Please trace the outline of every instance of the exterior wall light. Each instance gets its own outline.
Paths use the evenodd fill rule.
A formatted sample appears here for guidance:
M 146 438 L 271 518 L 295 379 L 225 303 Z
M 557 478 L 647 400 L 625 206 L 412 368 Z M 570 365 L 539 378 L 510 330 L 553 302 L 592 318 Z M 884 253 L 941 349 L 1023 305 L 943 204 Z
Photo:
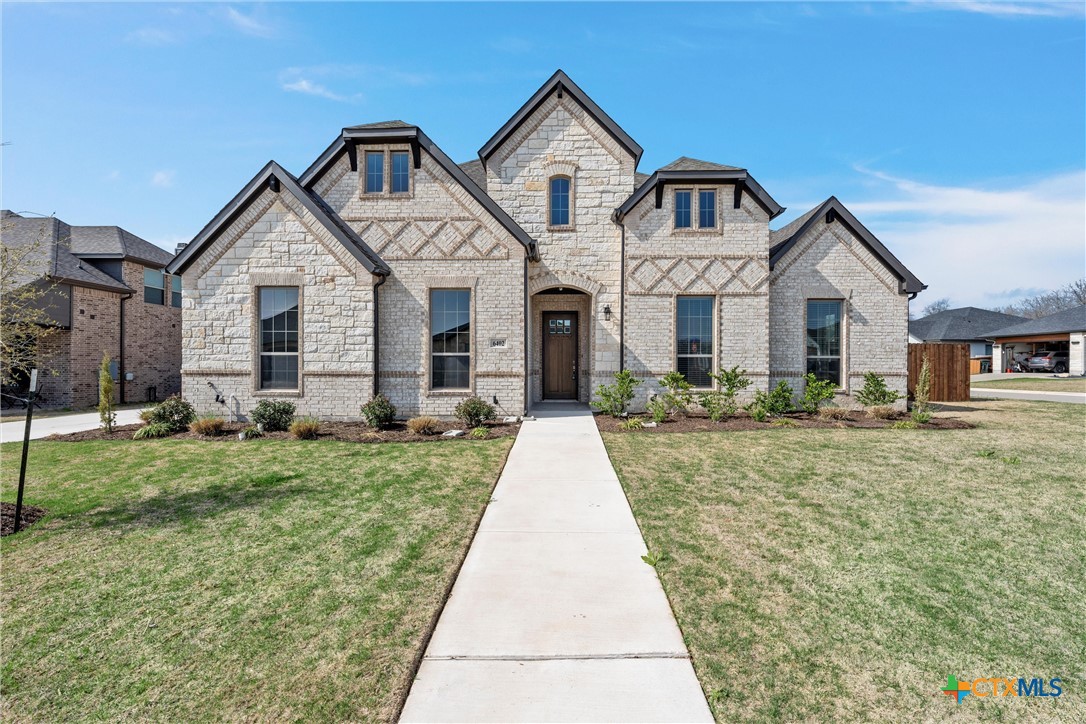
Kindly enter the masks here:
M 605 305 L 603 309 L 604 317 L 605 321 L 610 321 L 611 319 L 612 311 L 610 305 Z

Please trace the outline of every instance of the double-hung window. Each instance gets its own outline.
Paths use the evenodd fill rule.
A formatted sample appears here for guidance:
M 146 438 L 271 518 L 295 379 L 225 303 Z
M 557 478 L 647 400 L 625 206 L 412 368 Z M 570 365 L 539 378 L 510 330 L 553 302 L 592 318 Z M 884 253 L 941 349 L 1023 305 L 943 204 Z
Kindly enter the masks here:
M 840 387 L 841 383 L 841 336 L 842 300 L 808 300 L 806 314 L 806 336 L 807 354 L 806 371 L 813 374 L 820 380 L 831 381 Z
M 710 374 L 713 370 L 713 339 L 714 335 L 713 312 L 714 301 L 712 296 L 685 296 L 677 298 L 676 343 L 677 371 L 684 376 L 689 383 L 698 388 L 709 388 L 712 384 Z
M 700 190 L 698 196 L 698 208 L 699 228 L 716 228 L 716 190 Z
M 367 151 L 365 154 L 365 193 L 379 194 L 384 192 L 384 152 L 378 151 Z
M 557 176 L 550 179 L 549 200 L 549 225 L 553 227 L 570 226 L 570 197 L 571 185 L 570 178 L 565 176 Z
M 674 198 L 675 200 L 675 229 L 691 228 L 692 222 L 692 191 L 688 189 L 684 190 L 676 190 Z
M 431 315 L 431 389 L 470 389 L 471 317 L 470 307 L 471 303 L 470 291 L 466 289 L 435 289 L 430 292 Z
M 180 308 L 182 305 L 182 278 L 178 275 L 173 275 L 171 278 L 171 295 L 172 299 L 171 303 L 173 307 Z
M 405 151 L 393 151 L 391 154 L 391 192 L 395 194 L 405 194 L 410 192 L 410 160 L 409 153 Z
M 165 279 L 163 271 L 144 267 L 143 275 L 144 279 L 144 299 L 145 303 L 163 305 L 166 303 L 165 289 Z
M 259 294 L 260 389 L 298 390 L 299 372 L 299 291 L 297 287 L 260 287 Z

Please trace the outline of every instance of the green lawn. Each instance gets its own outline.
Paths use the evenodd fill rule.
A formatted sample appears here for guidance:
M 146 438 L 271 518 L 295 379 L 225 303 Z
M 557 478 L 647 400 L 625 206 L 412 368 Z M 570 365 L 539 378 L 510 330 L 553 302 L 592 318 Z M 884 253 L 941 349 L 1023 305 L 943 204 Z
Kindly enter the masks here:
M 1073 392 L 1086 393 L 1086 378 L 1049 378 L 1039 377 L 1035 378 L 1019 377 L 1019 378 L 982 381 L 972 381 L 971 387 L 978 390 L 983 388 L 1061 392 Z
M 26 502 L 50 509 L 50 517 L 2 543 L 2 718 L 8 721 L 118 720 L 386 720 L 394 716 L 415 656 L 487 500 L 512 438 L 492 441 L 371 445 L 329 442 L 252 441 L 242 444 L 190 441 L 33 443 Z M 19 448 L 5 444 L 2 451 L 2 499 L 13 501 Z
M 751 432 L 667 434 L 609 433 L 604 438 L 650 549 L 665 556 L 657 568 L 689 646 L 698 675 L 718 720 L 795 721 L 1086 720 L 1086 409 L 1079 405 L 1002 401 L 961 405 L 952 413 L 977 423 L 978 429 L 949 431 L 781 429 Z M 967 698 L 960 706 L 938 692 L 951 674 L 965 680 L 994 677 L 1062 677 L 1064 694 L 1059 700 Z

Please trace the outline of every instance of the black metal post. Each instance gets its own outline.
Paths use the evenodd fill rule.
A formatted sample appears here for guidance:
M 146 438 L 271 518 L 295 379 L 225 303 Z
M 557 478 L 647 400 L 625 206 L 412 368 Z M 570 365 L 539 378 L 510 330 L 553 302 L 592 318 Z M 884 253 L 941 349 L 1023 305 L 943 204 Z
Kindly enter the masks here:
M 21 527 L 21 518 L 29 444 L 32 414 L 36 396 L 37 378 L 37 369 L 31 372 L 30 388 L 27 401 L 27 409 L 22 452 L 13 533 L 19 532 Z

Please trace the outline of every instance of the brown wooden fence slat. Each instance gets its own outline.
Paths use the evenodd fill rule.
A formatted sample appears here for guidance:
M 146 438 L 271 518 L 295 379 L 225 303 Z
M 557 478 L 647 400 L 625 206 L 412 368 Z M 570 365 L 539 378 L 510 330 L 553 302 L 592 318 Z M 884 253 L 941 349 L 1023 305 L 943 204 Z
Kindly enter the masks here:
M 943 343 L 909 344 L 908 357 L 908 391 L 911 399 L 914 394 L 916 382 L 921 368 L 924 356 L 928 356 L 931 373 L 931 400 L 942 402 L 961 402 L 970 400 L 970 353 L 969 344 Z

